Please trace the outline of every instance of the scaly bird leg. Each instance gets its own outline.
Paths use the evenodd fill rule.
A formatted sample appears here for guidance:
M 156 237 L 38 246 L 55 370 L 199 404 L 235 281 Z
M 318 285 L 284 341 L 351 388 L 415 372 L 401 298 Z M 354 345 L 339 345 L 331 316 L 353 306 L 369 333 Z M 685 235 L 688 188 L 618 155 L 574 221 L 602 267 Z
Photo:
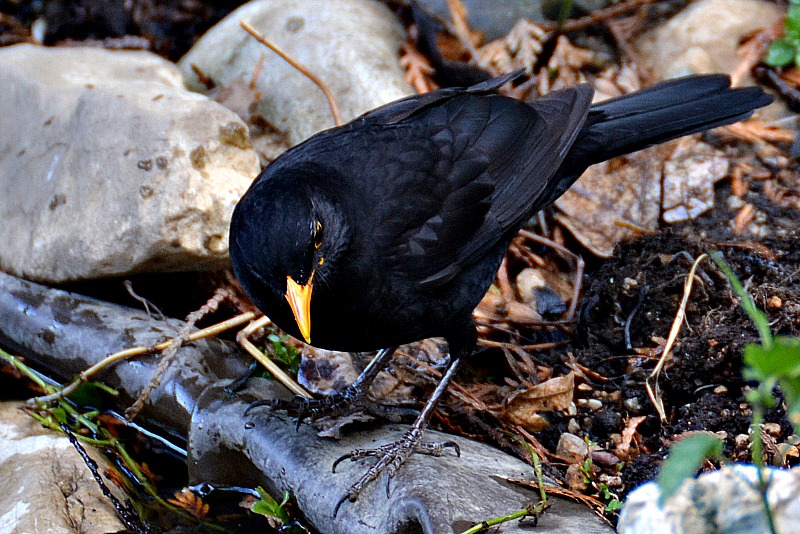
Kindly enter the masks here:
M 461 359 L 457 358 L 452 362 L 428 401 L 414 423 L 398 441 L 373 449 L 358 449 L 341 457 L 334 462 L 333 471 L 340 462 L 346 459 L 353 461 L 368 457 L 375 457 L 379 459 L 358 481 L 351 485 L 346 494 L 337 503 L 332 516 L 336 517 L 341 506 L 347 500 L 354 502 L 366 485 L 375 480 L 383 471 L 388 469 L 386 492 L 388 497 L 391 480 L 412 453 L 416 452 L 440 457 L 445 448 L 452 447 L 460 457 L 460 448 L 454 441 L 427 443 L 421 441 L 422 435 L 438 402 L 461 363 Z

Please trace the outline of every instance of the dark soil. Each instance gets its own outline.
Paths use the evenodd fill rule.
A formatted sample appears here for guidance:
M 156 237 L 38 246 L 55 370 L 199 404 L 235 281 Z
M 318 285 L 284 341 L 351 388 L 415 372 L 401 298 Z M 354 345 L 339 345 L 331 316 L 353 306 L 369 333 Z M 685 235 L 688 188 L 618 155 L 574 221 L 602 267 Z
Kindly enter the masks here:
M 743 310 L 723 273 L 708 259 L 699 266 L 686 310 L 686 318 L 659 382 L 668 421 L 662 425 L 646 391 L 644 382 L 656 364 L 652 357 L 636 353 L 636 348 L 657 348 L 654 336 L 666 337 L 680 305 L 684 282 L 695 257 L 717 248 L 768 317 L 775 335 L 799 335 L 800 327 L 800 214 L 765 204 L 771 235 L 758 244 L 732 238 L 729 222 L 734 215 L 724 207 L 728 192 L 725 186 L 719 190 L 716 209 L 696 222 L 662 230 L 659 234 L 622 246 L 615 257 L 590 275 L 583 302 L 576 355 L 581 363 L 609 380 L 592 384 L 605 404 L 603 410 L 583 414 L 582 425 L 599 446 L 613 449 L 613 434 L 620 435 L 629 416 L 646 416 L 646 421 L 637 428 L 642 439 L 640 454 L 623 471 L 623 493 L 657 474 L 657 466 L 674 437 L 690 431 L 725 432 L 725 456 L 736 458 L 735 436 L 747 433 L 751 414 L 744 398 L 749 385 L 742 377 L 742 357 L 744 345 L 759 341 L 756 329 Z M 782 422 L 783 410 L 778 407 L 766 417 L 769 421 Z M 779 440 L 790 435 L 790 426 L 783 421 Z

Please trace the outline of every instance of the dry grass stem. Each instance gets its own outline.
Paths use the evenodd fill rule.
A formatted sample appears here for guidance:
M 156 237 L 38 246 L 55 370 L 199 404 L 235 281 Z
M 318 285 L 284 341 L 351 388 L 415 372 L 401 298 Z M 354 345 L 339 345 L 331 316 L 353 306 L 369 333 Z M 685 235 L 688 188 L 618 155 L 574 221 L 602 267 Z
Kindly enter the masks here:
M 666 363 L 669 359 L 671 350 L 682 326 L 685 316 L 685 312 L 689 297 L 692 289 L 696 271 L 698 266 L 703 260 L 707 258 L 707 254 L 701 254 L 694 262 L 684 283 L 684 290 L 682 300 L 674 320 L 662 354 L 656 366 L 646 381 L 646 389 L 651 400 L 658 413 L 662 423 L 667 421 L 666 413 L 661 396 L 658 380 L 661 371 Z
M 300 63 L 285 52 L 269 41 L 248 23 L 242 19 L 239 25 L 259 42 L 270 49 L 278 55 L 285 61 L 311 80 L 315 84 L 319 87 L 324 94 L 330 107 L 336 126 L 341 126 L 344 122 L 333 94 L 321 79 L 310 71 L 306 66 Z

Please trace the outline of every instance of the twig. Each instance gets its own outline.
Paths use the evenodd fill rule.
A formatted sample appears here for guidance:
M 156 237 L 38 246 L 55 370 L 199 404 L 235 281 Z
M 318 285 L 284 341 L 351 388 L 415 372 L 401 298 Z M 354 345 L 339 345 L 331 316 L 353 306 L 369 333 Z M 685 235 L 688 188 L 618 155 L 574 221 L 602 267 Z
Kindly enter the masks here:
M 701 254 L 694 262 L 684 283 L 684 291 L 680 306 L 677 312 L 674 320 L 666 343 L 660 359 L 656 366 L 646 381 L 646 389 L 651 401 L 658 412 L 661 421 L 666 423 L 667 419 L 658 384 L 658 378 L 660 373 L 670 356 L 670 352 L 679 333 L 685 317 L 685 312 L 688 301 L 693 285 L 694 277 L 697 267 L 703 260 L 707 258 L 707 254 Z M 655 387 L 651 386 L 651 380 L 655 382 Z
M 539 22 L 536 24 L 546 31 L 553 31 L 560 30 L 560 33 L 569 33 L 587 28 L 610 19 L 612 19 L 641 7 L 655 2 L 657 0 L 628 0 L 597 11 L 589 15 L 576 19 L 572 19 L 568 20 L 561 25 L 557 22 Z
M 71 394 L 82 384 L 88 381 L 90 377 L 113 363 L 137 356 L 163 351 L 172 345 L 175 339 L 170 339 L 151 346 L 136 346 L 111 354 L 79 374 L 74 381 L 62 389 L 50 395 L 36 397 L 28 400 L 27 404 L 31 406 L 42 404 L 63 398 Z M 217 324 L 191 333 L 186 340 L 190 342 L 216 335 L 229 329 L 234 328 L 253 319 L 255 314 L 250 311 Z
M 266 316 L 262 317 L 252 322 L 244 329 L 238 333 L 236 338 L 238 343 L 255 359 L 260 363 L 277 379 L 295 394 L 309 399 L 311 396 L 303 387 L 298 384 L 278 366 L 255 346 L 248 338 L 260 329 L 272 323 Z
M 153 318 L 151 316 L 150 308 L 152 307 L 158 315 L 158 320 L 163 321 L 165 317 L 162 311 L 154 304 L 147 299 L 139 295 L 134 291 L 132 282 L 129 280 L 125 280 L 123 284 L 126 289 L 131 296 L 133 298 L 138 301 L 143 305 L 146 312 L 149 318 Z
M 180 329 L 177 335 L 164 350 L 153 377 L 134 403 L 125 412 L 125 416 L 128 421 L 132 421 L 139 413 L 152 392 L 159 384 L 164 374 L 182 346 L 191 340 L 191 334 L 190 330 L 194 328 L 196 323 L 205 316 L 216 311 L 221 303 L 229 297 L 230 289 L 219 288 L 206 303 L 197 310 L 189 314 L 185 319 L 185 323 Z
M 259 33 L 246 21 L 242 20 L 239 25 L 259 42 L 270 49 L 281 57 L 285 61 L 300 72 L 307 77 L 321 89 L 327 100 L 331 110 L 336 126 L 341 126 L 344 122 L 341 115 L 333 94 L 320 78 L 315 75 L 304 65 L 300 63 L 274 44 L 268 41 L 266 37 Z

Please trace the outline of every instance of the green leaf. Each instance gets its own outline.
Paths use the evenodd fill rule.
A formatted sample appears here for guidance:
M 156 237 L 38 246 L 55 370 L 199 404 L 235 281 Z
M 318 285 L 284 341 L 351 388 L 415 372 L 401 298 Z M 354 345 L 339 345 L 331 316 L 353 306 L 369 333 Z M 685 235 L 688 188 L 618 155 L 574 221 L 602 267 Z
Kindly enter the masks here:
M 790 5 L 787 11 L 784 26 L 787 37 L 796 37 L 800 36 L 800 5 Z
M 755 371 L 756 375 L 764 378 L 769 377 L 781 378 L 800 377 L 800 338 L 782 337 L 775 337 L 772 347 L 767 348 L 763 345 L 751 344 L 746 345 L 744 349 L 744 362 Z
M 283 500 L 280 504 L 268 493 L 260 486 L 255 489 L 259 494 L 260 500 L 255 502 L 251 507 L 251 511 L 258 514 L 278 519 L 284 525 L 290 522 L 289 514 L 284 506 L 289 501 L 289 492 L 285 490 Z
M 764 59 L 765 63 L 770 66 L 777 67 L 789 65 L 795 58 L 796 50 L 792 41 L 787 38 L 782 38 L 774 41 L 770 44 Z
M 706 458 L 716 458 L 721 455 L 723 444 L 721 440 L 713 436 L 704 434 L 698 434 L 683 439 L 671 447 L 669 456 L 658 475 L 657 482 L 660 492 L 659 504 L 661 505 L 677 491 L 685 480 L 695 475 Z

